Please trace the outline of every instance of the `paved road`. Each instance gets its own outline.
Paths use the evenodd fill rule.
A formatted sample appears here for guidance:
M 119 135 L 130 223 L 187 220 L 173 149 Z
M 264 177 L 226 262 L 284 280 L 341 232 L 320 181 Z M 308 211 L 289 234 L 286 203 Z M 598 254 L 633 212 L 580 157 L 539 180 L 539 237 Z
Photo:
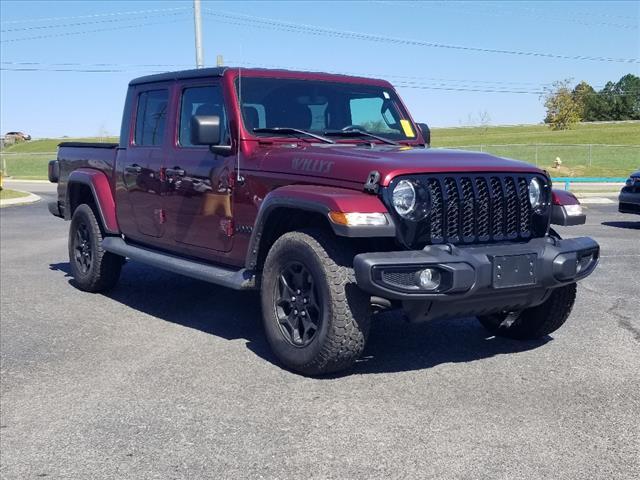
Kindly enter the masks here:
M 591 234 L 601 242 L 603 257 L 598 272 L 581 284 L 574 314 L 562 329 L 545 341 L 525 343 L 490 338 L 473 318 L 412 325 L 390 316 L 376 320 L 365 356 L 350 376 L 317 380 L 300 377 L 278 367 L 262 336 L 257 296 L 233 292 L 131 263 L 125 267 L 120 286 L 108 295 L 91 295 L 75 289 L 69 277 L 65 237 L 68 224 L 49 215 L 43 202 L 31 206 L 3 208 L 1 212 L 1 362 L 0 475 L 7 479 L 36 478 L 368 478 L 503 479 L 640 479 L 640 319 L 638 305 L 640 284 L 640 223 L 616 213 L 613 205 L 590 205 L 588 225 L 564 230 L 563 234 Z M 51 188 L 37 184 L 33 190 L 47 198 Z

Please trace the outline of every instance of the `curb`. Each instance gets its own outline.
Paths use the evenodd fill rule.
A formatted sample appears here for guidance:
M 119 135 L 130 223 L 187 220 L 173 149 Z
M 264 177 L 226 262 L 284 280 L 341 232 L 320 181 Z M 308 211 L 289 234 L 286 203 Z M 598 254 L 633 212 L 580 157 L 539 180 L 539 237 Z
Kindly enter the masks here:
M 619 192 L 571 192 L 578 198 L 605 197 L 613 198 L 617 198 L 619 196 Z
M 17 183 L 47 183 L 45 184 L 52 183 L 48 181 L 50 180 L 32 179 L 34 180 L 26 179 L 20 179 L 9 177 L 4 177 L 4 181 L 6 182 Z
M 40 196 L 27 192 L 16 190 L 17 191 L 28 194 L 27 196 L 16 198 L 0 200 L 0 209 L 8 206 L 23 205 L 35 203 L 41 200 Z

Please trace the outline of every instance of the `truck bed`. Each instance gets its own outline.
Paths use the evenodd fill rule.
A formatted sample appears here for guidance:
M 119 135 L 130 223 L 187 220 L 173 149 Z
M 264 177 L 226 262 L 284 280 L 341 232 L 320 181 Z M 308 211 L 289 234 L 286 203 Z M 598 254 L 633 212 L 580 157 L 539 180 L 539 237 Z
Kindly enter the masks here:
M 64 202 L 66 193 L 68 179 L 71 172 L 80 168 L 89 168 L 101 171 L 111 180 L 115 165 L 116 151 L 118 144 L 114 143 L 74 142 L 63 142 L 58 145 L 58 152 L 57 156 L 59 172 L 58 189 L 58 198 L 60 202 Z

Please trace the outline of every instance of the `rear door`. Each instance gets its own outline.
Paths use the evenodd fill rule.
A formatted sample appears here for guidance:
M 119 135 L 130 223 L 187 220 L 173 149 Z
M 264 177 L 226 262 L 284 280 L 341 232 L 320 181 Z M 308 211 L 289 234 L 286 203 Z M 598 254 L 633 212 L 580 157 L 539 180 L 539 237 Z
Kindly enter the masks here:
M 209 253 L 230 251 L 232 246 L 232 201 L 230 179 L 233 157 L 213 153 L 208 146 L 199 146 L 191 144 L 191 118 L 195 115 L 216 115 L 220 117 L 222 143 L 229 143 L 228 124 L 222 90 L 219 79 L 209 79 L 186 81 L 177 84 L 178 100 L 174 140 L 168 151 L 168 157 L 165 164 L 168 194 L 163 198 L 167 216 L 167 231 L 177 248 L 182 248 L 197 256 L 210 257 Z
M 126 161 L 120 165 L 122 178 L 123 191 L 119 192 L 118 203 L 124 202 L 128 208 L 128 212 L 124 212 L 119 217 L 130 215 L 135 219 L 135 232 L 122 232 L 140 240 L 158 239 L 164 235 L 164 213 L 162 209 L 162 199 L 164 184 L 162 180 L 162 169 L 165 158 L 166 144 L 169 129 L 167 120 L 169 108 L 170 84 L 151 84 L 137 87 L 135 93 L 134 114 L 133 121 L 134 129 L 126 155 Z

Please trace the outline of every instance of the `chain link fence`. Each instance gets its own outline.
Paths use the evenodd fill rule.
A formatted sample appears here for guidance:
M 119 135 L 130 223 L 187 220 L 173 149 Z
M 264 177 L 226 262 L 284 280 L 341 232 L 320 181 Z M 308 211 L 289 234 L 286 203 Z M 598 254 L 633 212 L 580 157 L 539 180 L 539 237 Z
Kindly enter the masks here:
M 498 144 L 486 145 L 481 144 L 438 148 L 459 149 L 489 153 L 493 155 L 525 161 L 549 170 L 554 176 L 573 177 L 623 177 L 640 168 L 640 145 L 573 144 Z M 56 151 L 25 153 L 1 151 L 0 156 L 1 162 L 0 167 L 6 176 L 34 179 L 39 178 L 44 180 L 47 176 L 47 165 L 49 160 L 56 158 Z
M 0 167 L 4 177 L 11 177 L 27 179 L 47 179 L 47 169 L 49 161 L 56 158 L 58 152 L 36 152 L 24 153 L 0 152 Z
M 441 147 L 483 152 L 502 157 L 511 158 L 531 163 L 551 171 L 556 171 L 564 176 L 579 176 L 612 177 L 627 176 L 630 172 L 640 168 L 640 145 L 577 144 L 501 144 L 483 145 L 474 145 Z

